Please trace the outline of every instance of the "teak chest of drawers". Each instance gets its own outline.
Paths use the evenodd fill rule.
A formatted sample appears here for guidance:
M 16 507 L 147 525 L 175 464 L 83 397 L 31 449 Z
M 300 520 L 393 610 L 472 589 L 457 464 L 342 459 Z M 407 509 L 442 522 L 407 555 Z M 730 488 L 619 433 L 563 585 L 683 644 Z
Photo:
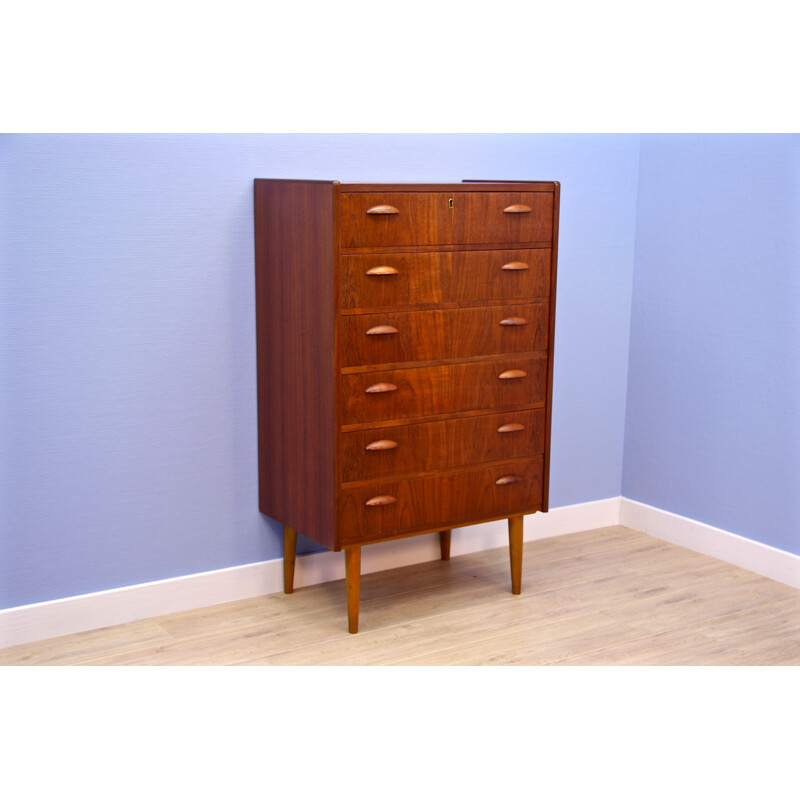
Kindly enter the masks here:
M 558 182 L 467 182 L 460 184 L 342 184 L 335 182 L 256 179 L 254 185 L 258 387 L 259 480 L 260 511 L 284 525 L 284 591 L 292 592 L 297 531 L 331 550 L 345 550 L 349 631 L 357 632 L 361 545 L 412 535 L 439 531 L 442 559 L 449 558 L 451 528 L 508 517 L 512 592 L 520 593 L 523 514 L 547 510 L 559 193 Z

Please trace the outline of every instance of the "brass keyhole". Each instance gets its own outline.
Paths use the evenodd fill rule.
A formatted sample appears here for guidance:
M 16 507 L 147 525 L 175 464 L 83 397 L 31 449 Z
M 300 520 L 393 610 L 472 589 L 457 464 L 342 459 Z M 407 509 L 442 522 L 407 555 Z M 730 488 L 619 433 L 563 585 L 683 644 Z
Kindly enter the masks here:
M 454 201 L 453 198 L 449 198 L 448 203 L 449 208 L 452 209 L 453 209 L 454 205 Z

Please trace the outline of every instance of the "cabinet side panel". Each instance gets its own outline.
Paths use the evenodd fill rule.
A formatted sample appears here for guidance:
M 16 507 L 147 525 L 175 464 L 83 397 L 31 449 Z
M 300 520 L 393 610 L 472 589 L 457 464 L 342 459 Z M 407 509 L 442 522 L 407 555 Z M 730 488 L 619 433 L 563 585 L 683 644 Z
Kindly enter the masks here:
M 261 512 L 330 549 L 334 542 L 335 347 L 334 244 L 334 183 L 255 180 L 254 185 L 258 392 L 259 494 Z
M 557 265 L 560 203 L 560 182 L 554 182 L 551 260 L 549 324 L 548 363 L 545 438 L 545 450 L 543 476 L 542 510 L 546 512 L 549 508 L 550 447 L 551 443 L 552 398 L 553 392 L 554 352 Z

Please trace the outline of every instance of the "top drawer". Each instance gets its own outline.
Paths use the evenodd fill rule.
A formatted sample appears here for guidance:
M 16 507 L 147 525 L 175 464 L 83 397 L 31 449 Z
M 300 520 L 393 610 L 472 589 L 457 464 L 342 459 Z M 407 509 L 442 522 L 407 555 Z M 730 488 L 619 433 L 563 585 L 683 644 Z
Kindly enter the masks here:
M 379 248 L 399 246 L 465 244 L 550 243 L 552 238 L 553 216 L 553 194 L 547 192 L 342 192 L 340 205 L 341 215 L 341 247 L 346 248 Z

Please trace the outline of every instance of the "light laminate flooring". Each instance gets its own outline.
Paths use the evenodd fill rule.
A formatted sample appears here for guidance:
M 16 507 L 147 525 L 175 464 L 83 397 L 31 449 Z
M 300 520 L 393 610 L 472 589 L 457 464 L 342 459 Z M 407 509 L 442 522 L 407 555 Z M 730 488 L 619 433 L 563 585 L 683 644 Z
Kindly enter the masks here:
M 521 596 L 511 596 L 507 548 L 453 557 L 449 562 L 435 561 L 362 576 L 360 633 L 347 634 L 344 580 L 297 589 L 291 596 L 280 593 L 173 614 L 0 650 L 0 665 L 634 665 L 800 665 L 800 590 L 621 526 L 616 526 L 525 543 Z

